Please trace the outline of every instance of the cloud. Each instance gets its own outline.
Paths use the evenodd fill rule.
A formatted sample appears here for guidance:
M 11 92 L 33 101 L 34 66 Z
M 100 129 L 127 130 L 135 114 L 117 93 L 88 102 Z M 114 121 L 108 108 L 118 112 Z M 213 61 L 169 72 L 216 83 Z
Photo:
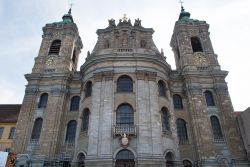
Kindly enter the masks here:
M 3 94 L 7 94 L 5 103 L 21 103 L 20 99 L 23 97 L 25 80 L 23 74 L 31 72 L 34 62 L 34 57 L 37 56 L 42 38 L 42 28 L 45 24 L 60 21 L 63 14 L 67 12 L 68 8 L 68 4 L 67 0 L 62 1 L 56 0 L 40 0 L 34 1 L 24 0 L 20 3 L 15 3 L 11 1 L 0 1 L 0 20 L 4 20 L 4 25 L 0 30 L 0 58 L 1 76 L 5 80 L 0 80 L 2 88 Z M 190 12 L 192 18 L 206 21 L 210 24 L 211 40 L 215 51 L 218 55 L 218 58 L 222 68 L 230 71 L 227 81 L 229 82 L 229 89 L 236 110 L 242 110 L 250 103 L 246 94 L 250 94 L 248 73 L 250 72 L 248 50 L 250 42 L 250 22 L 248 22 L 250 15 L 250 11 L 248 8 L 250 5 L 250 1 L 242 0 L 222 0 L 218 1 L 214 0 L 209 1 L 205 0 L 195 1 L 187 0 L 184 4 L 185 9 Z M 104 28 L 108 26 L 108 19 L 112 18 L 116 19 L 116 24 L 125 12 L 132 22 L 136 18 L 141 18 L 143 27 L 153 28 L 155 32 L 153 37 L 156 45 L 159 50 L 163 48 L 167 57 L 167 61 L 174 69 L 175 65 L 173 53 L 169 45 L 175 22 L 178 18 L 180 10 L 180 3 L 163 0 L 151 1 L 153 0 L 109 0 L 105 1 L 93 0 L 68 0 L 74 3 L 72 12 L 74 19 L 78 26 L 80 35 L 82 39 L 84 47 L 82 51 L 79 66 L 84 63 L 87 51 L 92 51 L 97 40 L 96 29 L 100 28 Z M 12 90 L 16 86 L 22 92 L 15 92 L 16 99 L 13 94 Z M 16 83 L 10 87 L 9 83 Z

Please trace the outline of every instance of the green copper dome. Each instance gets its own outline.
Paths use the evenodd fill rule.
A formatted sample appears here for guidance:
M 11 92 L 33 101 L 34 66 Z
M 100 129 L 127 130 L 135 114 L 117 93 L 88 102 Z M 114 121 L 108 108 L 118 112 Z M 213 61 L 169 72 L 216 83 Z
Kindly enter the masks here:
M 66 14 L 62 17 L 63 21 L 63 23 L 74 23 L 73 18 L 71 14 L 71 8 L 70 8 L 67 14 Z
M 189 19 L 190 17 L 190 13 L 185 11 L 186 10 L 182 7 L 184 6 L 181 6 L 181 12 L 179 16 L 179 20 Z

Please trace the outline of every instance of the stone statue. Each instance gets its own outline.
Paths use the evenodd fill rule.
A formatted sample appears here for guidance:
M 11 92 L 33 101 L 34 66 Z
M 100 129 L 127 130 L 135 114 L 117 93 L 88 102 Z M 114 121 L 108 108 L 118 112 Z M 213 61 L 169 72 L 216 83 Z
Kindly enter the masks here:
M 141 20 L 138 18 L 139 19 L 135 19 L 134 26 L 141 26 Z
M 109 27 L 115 27 L 116 26 L 115 21 L 114 19 L 110 19 L 109 21 L 108 19 L 109 25 Z

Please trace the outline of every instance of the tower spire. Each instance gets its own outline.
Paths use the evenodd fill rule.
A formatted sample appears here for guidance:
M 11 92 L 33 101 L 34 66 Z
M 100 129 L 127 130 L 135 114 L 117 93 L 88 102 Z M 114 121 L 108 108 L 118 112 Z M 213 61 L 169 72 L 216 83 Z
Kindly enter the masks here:
M 73 19 L 72 14 L 71 16 L 72 10 L 73 2 L 72 4 L 71 2 L 70 7 L 67 14 L 65 14 L 62 18 L 64 23 L 73 23 L 74 22 Z
M 183 3 L 185 3 L 181 0 L 179 2 L 181 5 L 181 12 L 179 16 L 179 20 L 188 19 L 190 18 L 190 13 L 185 11 L 184 6 L 183 8 Z
M 183 5 L 182 5 L 184 2 L 180 0 L 179 2 L 181 5 L 181 9 L 184 10 Z
M 71 3 L 70 6 L 68 13 L 68 14 L 72 15 L 71 14 L 73 3 Z

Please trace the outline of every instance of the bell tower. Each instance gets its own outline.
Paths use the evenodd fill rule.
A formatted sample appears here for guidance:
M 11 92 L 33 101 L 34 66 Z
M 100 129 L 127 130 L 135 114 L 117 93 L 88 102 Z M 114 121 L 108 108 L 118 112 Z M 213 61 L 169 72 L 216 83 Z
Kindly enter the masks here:
M 69 12 L 62 17 L 62 21 L 49 24 L 46 24 L 43 28 L 43 37 L 38 56 L 35 59 L 35 64 L 33 68 L 32 73 L 63 73 L 71 71 L 76 71 L 80 52 L 83 46 L 82 45 L 81 39 L 76 25 L 71 14 L 71 8 Z
M 65 126 L 60 124 L 65 119 L 65 114 L 68 110 L 67 103 L 70 99 L 71 88 L 72 83 L 77 86 L 74 87 L 74 95 L 78 95 L 80 88 L 75 88 L 81 83 L 71 78 L 78 78 L 77 67 L 80 52 L 82 48 L 82 43 L 79 34 L 77 26 L 74 22 L 70 8 L 69 12 L 62 17 L 62 21 L 46 24 L 43 30 L 42 41 L 38 55 L 35 59 L 35 63 L 31 73 L 24 75 L 28 82 L 26 88 L 23 102 L 19 117 L 16 135 L 16 139 L 13 144 L 13 151 L 24 154 L 32 155 L 36 154 L 52 156 L 59 152 L 58 143 L 62 142 L 62 129 Z M 40 129 L 38 135 L 35 135 L 36 128 Z
M 215 164 L 221 160 L 217 157 L 222 157 L 230 161 L 230 157 L 244 157 L 242 144 L 239 138 L 230 136 L 239 136 L 239 132 L 235 123 L 233 113 L 234 109 L 233 108 L 225 79 L 228 73 L 227 71 L 221 70 L 209 36 L 209 25 L 204 21 L 196 20 L 190 18 L 190 13 L 185 11 L 183 5 L 178 19 L 176 22 L 170 44 L 174 53 L 177 71 L 172 74 L 174 78 L 178 78 L 171 85 L 173 94 L 177 93 L 182 94 L 183 98 L 187 101 L 185 111 L 179 111 L 179 113 L 182 118 L 186 115 L 185 119 L 190 128 L 191 139 L 190 146 L 179 144 L 179 148 L 181 157 L 189 157 L 202 166 L 209 166 L 211 162 Z M 196 148 L 191 154 L 187 155 L 185 150 L 189 147 L 189 149 Z M 220 125 L 217 129 L 214 128 L 215 124 Z M 216 134 L 216 130 L 220 130 L 220 134 Z M 207 157 L 210 157 L 210 162 L 207 161 Z M 234 145 L 240 146 L 235 149 Z
M 201 67 L 211 67 L 214 69 L 221 69 L 217 60 L 217 56 L 214 52 L 211 41 L 209 35 L 209 25 L 204 21 L 196 20 L 190 18 L 190 13 L 185 11 L 182 5 L 178 21 L 176 21 L 170 45 L 171 45 L 175 57 L 176 67 L 179 70 L 185 70 L 186 68 L 193 69 Z

